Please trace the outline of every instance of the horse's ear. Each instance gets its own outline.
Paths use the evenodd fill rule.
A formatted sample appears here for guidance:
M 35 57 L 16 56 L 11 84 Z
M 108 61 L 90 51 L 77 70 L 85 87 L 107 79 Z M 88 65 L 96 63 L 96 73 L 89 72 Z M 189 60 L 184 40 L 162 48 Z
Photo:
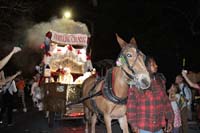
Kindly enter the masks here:
M 130 44 L 134 45 L 137 49 L 137 43 L 134 37 L 132 37 L 130 41 Z
M 121 48 L 126 47 L 124 46 L 128 43 L 126 42 L 120 37 L 119 36 L 116 32 L 116 37 L 119 44 Z

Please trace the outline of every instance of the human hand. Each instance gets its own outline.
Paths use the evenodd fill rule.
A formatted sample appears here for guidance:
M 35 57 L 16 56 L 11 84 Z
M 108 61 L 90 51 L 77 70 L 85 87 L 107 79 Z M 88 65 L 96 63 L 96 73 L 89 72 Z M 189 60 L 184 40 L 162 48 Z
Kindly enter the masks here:
M 172 127 L 173 128 L 171 123 L 168 123 L 166 128 L 165 126 L 164 132 L 165 131 L 166 133 L 170 133 L 172 131 Z
M 182 76 L 185 77 L 187 75 L 188 71 L 186 70 L 182 70 Z
M 14 53 L 16 53 L 22 50 L 21 49 L 20 47 L 14 47 L 13 50 Z
M 23 72 L 21 71 L 19 71 L 15 74 L 18 75 L 19 75 Z
M 137 127 L 135 127 L 132 129 L 133 133 L 139 133 L 139 131 Z

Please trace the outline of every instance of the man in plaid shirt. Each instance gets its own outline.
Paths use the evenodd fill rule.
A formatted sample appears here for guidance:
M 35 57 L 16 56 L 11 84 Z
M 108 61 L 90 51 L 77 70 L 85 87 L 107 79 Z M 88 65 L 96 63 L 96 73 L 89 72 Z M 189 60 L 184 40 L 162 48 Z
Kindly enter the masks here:
M 153 57 L 147 57 L 146 62 L 147 68 L 150 74 L 151 80 L 151 85 L 149 89 L 145 90 L 140 90 L 134 87 L 129 89 L 129 93 L 127 107 L 128 108 L 127 112 L 127 116 L 129 123 L 134 131 L 136 131 L 140 133 L 161 133 L 164 131 L 161 129 L 167 125 L 166 129 L 169 133 L 172 129 L 172 127 L 174 116 L 173 111 L 165 89 L 165 80 L 162 75 L 157 73 L 157 67 L 158 67 Z M 167 124 L 166 122 L 167 119 Z

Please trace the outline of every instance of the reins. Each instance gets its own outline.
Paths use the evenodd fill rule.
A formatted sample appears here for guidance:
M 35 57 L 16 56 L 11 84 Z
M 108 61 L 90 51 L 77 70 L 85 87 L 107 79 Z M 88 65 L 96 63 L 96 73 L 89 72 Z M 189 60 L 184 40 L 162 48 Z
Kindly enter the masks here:
M 73 101 L 68 102 L 66 105 L 66 106 L 70 106 L 76 104 L 78 104 L 84 102 L 84 101 L 97 96 L 101 96 L 102 95 L 102 91 L 100 89 L 98 92 L 94 93 L 90 93 L 88 96 L 80 98 L 79 100 L 75 101 L 71 102 Z M 99 81 L 98 79 L 92 87 L 91 90 L 94 90 L 97 84 L 101 82 L 103 79 L 99 79 Z
M 137 54 L 134 61 L 132 67 L 130 64 L 125 54 L 123 54 L 123 50 L 124 51 L 126 47 L 120 52 L 119 57 L 119 58 L 123 58 L 125 62 L 122 63 L 124 63 L 123 65 L 125 64 L 127 66 L 128 70 L 130 70 L 132 74 L 129 74 L 121 65 L 120 67 L 125 74 L 129 78 L 131 82 L 127 83 L 130 85 L 137 85 L 136 80 L 136 75 L 134 70 L 133 69 L 133 68 L 135 65 L 138 59 L 140 52 L 136 47 L 136 52 Z M 67 106 L 70 106 L 76 104 L 84 102 L 84 101 L 94 97 L 97 96 L 103 95 L 102 94 L 102 90 L 99 91 L 95 93 L 91 93 L 93 94 L 87 96 L 87 97 L 80 98 L 78 101 L 73 102 L 69 102 L 65 105 Z M 119 99 L 116 100 L 116 97 L 115 99 L 112 99 L 110 100 L 115 102 L 113 103 L 117 103 Z M 96 85 L 101 81 L 97 81 L 93 87 L 92 88 L 93 90 L 96 86 Z M 122 103 L 124 103 L 124 101 L 125 101 L 127 100 L 122 100 L 123 101 Z M 107 86 L 106 86 L 106 88 L 111 88 Z M 127 47 L 131 47 L 133 46 L 129 46 Z M 105 90 L 110 90 L 108 89 L 107 89 Z M 113 95 L 112 97 L 114 97 Z
M 70 106 L 76 104 L 78 104 L 84 102 L 84 101 L 97 96 L 101 96 L 102 95 L 102 91 L 101 90 L 95 93 L 96 94 L 89 95 L 86 97 L 81 98 L 77 101 L 71 102 L 71 101 L 66 104 L 66 106 Z

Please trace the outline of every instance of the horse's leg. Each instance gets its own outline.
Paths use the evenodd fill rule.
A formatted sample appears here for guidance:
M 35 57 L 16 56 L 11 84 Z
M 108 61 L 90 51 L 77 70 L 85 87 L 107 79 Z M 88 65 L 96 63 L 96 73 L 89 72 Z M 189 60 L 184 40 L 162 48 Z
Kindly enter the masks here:
M 89 117 L 90 119 L 89 113 L 89 109 L 86 107 L 84 107 L 85 119 L 85 133 L 89 133 Z
M 95 128 L 97 120 L 97 117 L 95 113 L 94 112 L 92 116 L 91 127 L 91 133 L 95 133 Z
M 125 114 L 124 116 L 118 119 L 118 121 L 120 125 L 120 127 L 123 131 L 123 133 L 129 133 L 128 128 L 127 118 Z
M 112 133 L 111 124 L 111 120 L 112 120 L 109 114 L 104 114 L 104 119 L 106 127 L 107 133 Z

